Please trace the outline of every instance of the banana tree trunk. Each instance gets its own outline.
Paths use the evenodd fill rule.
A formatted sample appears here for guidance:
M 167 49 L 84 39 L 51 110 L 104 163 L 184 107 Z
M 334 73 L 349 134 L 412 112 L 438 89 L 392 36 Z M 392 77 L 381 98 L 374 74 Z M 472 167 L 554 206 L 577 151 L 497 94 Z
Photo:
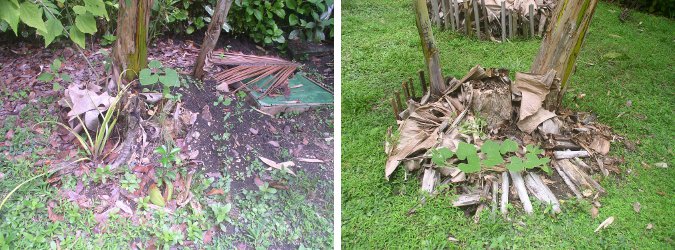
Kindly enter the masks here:
M 211 22 L 208 27 L 200 52 L 196 61 L 195 66 L 193 73 L 194 77 L 199 79 L 203 78 L 204 73 L 204 69 L 205 60 L 207 56 L 214 48 L 218 40 L 223 24 L 227 18 L 228 13 L 233 1 L 231 0 L 219 0 L 216 6 L 216 9 Z
M 575 62 L 580 51 L 587 31 L 594 13 L 598 0 L 563 0 L 558 2 L 552 17 L 553 19 L 546 31 L 538 53 L 534 60 L 530 71 L 535 74 L 544 74 L 551 69 L 556 70 L 556 78 L 560 80 L 559 84 L 554 84 L 553 88 L 547 97 L 544 103 L 544 107 L 551 111 L 557 110 L 561 103 L 564 94 L 567 88 L 567 83 L 574 68 Z
M 116 33 L 117 37 L 113 51 L 112 57 L 113 63 L 113 70 L 114 82 L 119 79 L 120 74 L 124 74 L 124 79 L 130 81 L 136 78 L 141 69 L 147 67 L 147 56 L 148 28 L 150 17 L 152 4 L 153 0 L 127 0 L 125 1 L 119 1 L 119 13 L 117 21 L 117 29 Z
M 426 0 L 413 0 L 413 4 L 416 17 L 416 23 L 420 38 L 426 65 L 429 71 L 430 79 L 430 90 L 432 99 L 440 96 L 445 88 L 441 71 L 439 55 L 439 51 L 435 43 L 430 21 L 429 16 L 429 12 L 426 4 Z

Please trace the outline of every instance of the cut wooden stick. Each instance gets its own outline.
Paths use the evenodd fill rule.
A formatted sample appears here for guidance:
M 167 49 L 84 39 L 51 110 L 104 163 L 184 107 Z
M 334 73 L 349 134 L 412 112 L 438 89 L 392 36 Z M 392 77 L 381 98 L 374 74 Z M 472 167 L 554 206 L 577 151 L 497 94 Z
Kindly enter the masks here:
M 428 92 L 427 91 L 427 84 L 425 78 L 424 70 L 419 70 L 418 73 L 420 81 L 420 86 L 421 84 L 424 93 Z
M 394 93 L 395 97 L 395 100 L 398 107 L 398 111 L 402 113 L 403 107 L 401 103 L 401 96 L 399 91 L 395 91 Z
M 405 101 L 407 104 L 407 100 L 411 99 L 410 98 L 410 94 L 409 90 L 407 86 L 407 84 L 404 80 L 401 85 L 401 87 L 403 91 L 405 97 Z
M 480 24 L 479 18 L 480 20 L 480 14 L 478 10 L 478 5 L 476 1 L 472 1 L 471 6 L 472 4 L 473 9 L 473 13 L 475 26 L 476 30 L 476 36 L 480 41 L 481 37 L 481 33 Z
M 450 29 L 449 11 L 449 0 L 441 0 L 441 4 L 443 16 L 442 17 L 443 23 L 443 27 L 445 30 Z
M 497 203 L 498 205 L 498 200 L 497 196 L 499 183 L 498 182 L 495 177 L 495 179 L 491 181 L 492 183 L 492 209 L 491 213 L 494 217 L 495 212 L 496 214 Z
M 553 211 L 557 213 L 561 213 L 560 205 L 557 199 L 547 186 L 543 182 L 540 177 L 540 176 L 532 172 L 528 172 L 530 173 L 525 174 L 524 178 L 526 186 L 531 193 L 539 200 L 546 203 L 551 204 Z
M 483 21 L 483 25 L 485 30 L 486 40 L 489 40 L 492 34 L 491 33 L 489 22 L 489 18 L 486 5 L 485 4 L 484 0 L 480 0 L 480 8 L 481 14 Z
M 448 8 L 449 10 L 448 17 L 450 21 L 450 25 L 452 30 L 456 30 L 455 9 L 454 11 L 454 0 L 446 0 L 444 1 L 448 1 Z
M 519 197 L 519 199 L 523 205 L 523 208 L 527 214 L 531 214 L 533 212 L 533 208 L 526 189 L 524 181 L 520 173 L 516 171 L 509 171 L 510 174 Z
M 429 168 L 424 169 L 424 173 L 422 181 L 422 190 L 428 192 L 426 193 L 432 194 L 437 183 L 439 179 L 439 173 L 435 169 Z
M 412 90 L 413 96 L 415 96 L 415 89 L 413 85 L 414 85 L 414 82 L 412 77 L 410 77 L 409 76 L 408 81 L 410 85 L 410 89 Z M 423 92 L 422 97 L 424 94 Z
M 502 190 L 500 209 L 502 214 L 505 215 L 508 213 L 507 204 L 508 204 L 509 186 L 509 177 L 507 172 L 503 172 L 502 175 L 502 179 L 501 192 Z
M 529 28 L 530 32 L 529 34 L 532 39 L 535 35 L 534 32 L 534 6 L 535 5 L 531 4 L 529 6 Z
M 502 42 L 506 41 L 506 14 L 505 5 L 505 1 L 502 1 L 501 4 L 501 10 L 500 14 L 501 18 L 501 40 Z
M 459 12 L 460 12 L 458 0 L 453 0 L 453 4 L 454 6 L 453 10 L 455 23 L 455 30 L 459 31 L 461 29 L 460 27 L 461 23 L 459 19 Z
M 582 150 L 580 151 L 555 151 L 553 152 L 555 159 L 568 159 L 578 157 L 589 157 L 590 155 L 588 151 Z
M 407 81 L 408 89 L 409 89 L 411 98 L 415 99 L 416 97 L 415 91 L 413 83 L 412 78 L 409 78 L 409 81 Z
M 439 14 L 440 11 L 439 6 L 438 0 L 430 0 L 431 5 L 432 9 L 432 13 L 431 17 L 435 25 L 440 27 L 441 26 L 441 22 Z
M 458 196 L 457 200 L 453 201 L 453 206 L 456 207 L 460 207 L 465 206 L 478 204 L 480 201 L 480 194 L 476 193 L 472 194 L 466 194 Z
M 569 178 L 561 169 L 556 162 L 552 162 L 552 164 L 557 173 L 560 175 L 563 180 L 578 199 L 583 199 L 583 197 L 581 193 L 578 190 L 575 185 Z
M 391 99 L 391 103 L 393 110 L 393 111 L 395 115 L 395 119 L 398 120 L 400 119 L 399 115 L 400 111 L 399 112 L 398 106 L 395 100 L 395 97 L 392 97 Z

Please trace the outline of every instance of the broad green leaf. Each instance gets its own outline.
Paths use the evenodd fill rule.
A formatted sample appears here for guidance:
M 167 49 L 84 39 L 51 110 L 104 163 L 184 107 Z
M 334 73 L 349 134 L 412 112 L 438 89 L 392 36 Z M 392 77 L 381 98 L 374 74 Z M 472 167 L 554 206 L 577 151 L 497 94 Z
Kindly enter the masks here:
M 190 25 L 190 26 L 187 27 L 186 32 L 187 34 L 191 34 L 195 31 L 194 27 Z
M 85 48 L 85 35 L 74 26 L 71 26 L 70 30 L 69 31 L 70 35 L 70 39 L 77 44 L 82 48 Z
M 53 82 L 53 91 L 58 91 L 64 88 L 57 82 Z
M 78 15 L 82 15 L 86 13 L 87 10 L 86 9 L 84 6 L 77 5 L 77 6 L 72 7 L 73 11 Z
M 158 78 L 157 74 L 152 74 L 151 70 L 147 68 L 146 69 L 142 69 L 139 74 L 139 81 L 142 86 L 149 85 L 155 84 L 158 80 Z
M 299 23 L 298 18 L 295 14 L 290 14 L 289 17 L 289 25 L 294 26 L 298 24 Z
M 53 80 L 54 78 L 54 74 L 45 72 L 38 76 L 37 80 L 43 81 L 44 82 L 48 82 Z
M 458 146 L 456 154 L 459 160 L 467 160 L 467 163 L 461 163 L 457 166 L 460 170 L 466 173 L 474 173 L 480 171 L 480 160 L 478 156 L 476 148 L 472 145 L 464 142 L 460 142 Z
M 535 145 L 526 145 L 526 151 L 527 153 L 531 153 L 537 155 L 544 153 L 544 151 L 537 146 Z
M 295 10 L 297 7 L 296 0 L 286 0 L 285 2 L 287 7 L 290 9 L 291 9 Z
M 177 72 L 173 69 L 168 68 L 166 69 L 165 70 L 165 74 L 161 76 L 159 76 L 159 80 L 163 85 L 173 87 L 178 87 L 179 85 L 179 77 Z
M 162 67 L 162 65 L 160 61 L 156 60 L 153 60 L 148 63 L 148 67 L 151 69 L 158 69 Z
M 17 36 L 18 36 L 18 24 L 20 20 L 19 14 L 20 14 L 18 5 L 15 5 L 8 0 L 0 0 L 0 19 L 5 20 L 9 25 Z
M 93 15 L 89 13 L 84 13 L 86 14 L 78 15 L 76 16 L 75 21 L 76 26 L 81 32 L 89 34 L 92 34 L 96 33 L 97 29 L 96 25 L 96 21 Z
M 442 166 L 446 165 L 446 163 L 447 159 L 451 158 L 454 154 L 450 149 L 446 148 L 442 147 L 444 148 L 439 148 L 431 150 L 432 162 L 433 162 L 437 165 Z
M 494 141 L 490 140 L 484 142 L 481 148 L 481 152 L 482 152 L 486 155 L 486 159 L 483 162 L 483 164 L 489 167 L 495 166 L 500 164 L 504 162 L 504 161 L 500 153 L 500 144 Z
M 64 29 L 61 23 L 58 19 L 54 18 L 49 18 L 45 24 L 46 24 L 47 30 L 49 32 L 44 33 L 40 31 L 37 32 L 40 34 L 44 37 L 45 41 L 45 47 L 52 43 L 55 38 L 63 34 L 63 29 Z
M 95 16 L 104 17 L 108 20 L 109 20 L 108 16 L 106 11 L 104 2 L 101 0 L 84 0 L 85 6 L 85 7 L 89 12 Z
M 157 187 L 155 184 L 151 185 L 149 192 L 150 200 L 152 203 L 158 206 L 163 207 L 165 206 L 165 202 L 163 197 L 162 196 L 160 191 Z
M 500 149 L 500 153 L 504 155 L 505 154 L 511 152 L 516 152 L 518 149 L 518 144 L 514 141 L 510 139 L 507 139 L 502 142 Z
M 274 10 L 274 13 L 280 18 L 284 18 L 285 16 L 285 11 L 282 9 L 278 9 Z
M 255 9 L 254 11 L 253 9 L 253 13 L 257 20 L 260 20 L 258 21 L 262 20 L 262 12 L 259 10 Z
M 510 157 L 510 162 L 507 166 L 507 169 L 510 171 L 519 172 L 525 169 L 523 161 L 519 158 L 515 156 L 511 156 L 513 157 Z
M 60 75 L 62 80 L 66 82 L 72 82 L 71 76 L 68 74 L 62 74 Z
M 19 10 L 20 14 L 20 18 L 22 22 L 23 22 L 29 26 L 37 29 L 38 30 L 46 33 L 47 31 L 46 25 L 42 19 L 42 14 L 43 14 L 42 10 L 38 6 L 28 1 L 22 3 Z

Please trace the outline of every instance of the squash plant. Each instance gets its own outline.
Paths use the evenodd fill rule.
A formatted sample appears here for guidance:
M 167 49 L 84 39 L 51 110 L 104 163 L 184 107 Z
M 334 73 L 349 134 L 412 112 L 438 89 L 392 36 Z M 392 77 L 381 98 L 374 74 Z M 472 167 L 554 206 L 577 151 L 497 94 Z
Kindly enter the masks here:
M 483 143 L 480 150 L 485 156 L 482 162 L 478 155 L 478 151 L 474 145 L 468 143 L 462 142 L 458 145 L 457 150 L 454 152 L 446 148 L 431 149 L 431 159 L 434 164 L 441 166 L 447 166 L 447 160 L 456 155 L 459 160 L 466 160 L 466 163 L 459 163 L 457 167 L 462 171 L 466 173 L 472 173 L 479 172 L 482 165 L 489 168 L 505 163 L 504 158 L 510 155 L 509 162 L 505 167 L 511 171 L 522 171 L 526 169 L 531 169 L 538 167 L 548 174 L 551 174 L 551 169 L 547 164 L 551 158 L 538 156 L 545 152 L 535 145 L 526 145 L 525 150 L 526 152 L 524 160 L 514 155 L 519 146 L 515 141 L 508 139 L 500 143 L 492 140 L 488 140 Z
M 36 33 L 42 36 L 45 42 L 45 47 L 52 43 L 57 37 L 65 35 L 81 47 L 85 49 L 85 34 L 93 34 L 97 32 L 96 18 L 103 18 L 109 21 L 109 17 L 106 10 L 106 4 L 101 0 L 84 0 L 82 5 L 73 5 L 70 10 L 75 14 L 74 23 L 66 27 L 59 19 L 62 10 L 58 10 L 67 7 L 63 4 L 65 0 L 58 0 L 59 7 L 49 0 L 39 0 L 35 1 L 29 0 L 0 0 L 0 22 L 5 23 L 18 35 L 20 22 L 36 30 Z

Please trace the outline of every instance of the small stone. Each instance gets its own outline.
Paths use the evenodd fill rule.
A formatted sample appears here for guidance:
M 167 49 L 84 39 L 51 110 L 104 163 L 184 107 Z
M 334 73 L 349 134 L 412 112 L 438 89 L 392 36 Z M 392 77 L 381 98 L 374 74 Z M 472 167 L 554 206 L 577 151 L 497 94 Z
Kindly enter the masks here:
M 660 163 L 655 163 L 654 166 L 661 168 L 668 168 L 668 167 L 667 163 L 663 162 L 658 162 Z
M 650 223 L 648 225 L 647 223 L 646 229 L 649 230 L 653 229 L 653 225 L 654 224 Z

